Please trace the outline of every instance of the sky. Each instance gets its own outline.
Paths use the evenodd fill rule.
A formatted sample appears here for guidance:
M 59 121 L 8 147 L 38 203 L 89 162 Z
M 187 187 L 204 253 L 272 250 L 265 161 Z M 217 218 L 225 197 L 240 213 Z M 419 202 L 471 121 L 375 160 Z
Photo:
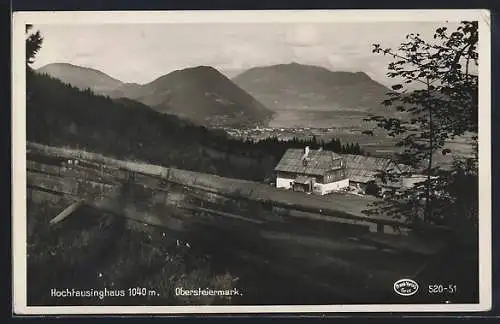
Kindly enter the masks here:
M 435 29 L 441 26 L 456 27 L 456 25 L 444 22 L 387 22 L 363 23 L 217 23 L 119 24 L 97 25 L 35 25 L 34 29 L 39 30 L 44 38 L 44 43 L 33 67 L 37 68 L 50 63 L 62 62 L 97 69 L 124 82 L 146 83 L 175 70 L 202 65 L 209 65 L 230 76 L 237 71 L 242 71 L 253 67 L 295 62 L 302 64 L 318 65 L 336 71 L 365 72 L 373 79 L 389 87 L 395 81 L 386 77 L 387 68 L 390 58 L 371 52 L 372 44 L 379 43 L 384 47 L 395 48 L 403 41 L 408 33 L 418 33 L 430 40 Z

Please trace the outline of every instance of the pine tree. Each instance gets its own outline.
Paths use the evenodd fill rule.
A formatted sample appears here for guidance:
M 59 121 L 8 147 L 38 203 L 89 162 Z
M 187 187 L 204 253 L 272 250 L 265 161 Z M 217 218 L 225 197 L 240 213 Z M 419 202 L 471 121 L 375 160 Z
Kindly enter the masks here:
M 31 67 L 30 67 L 34 62 L 35 58 L 37 54 L 41 48 L 43 42 L 43 38 L 40 33 L 41 32 L 37 31 L 34 33 L 30 33 L 31 30 L 33 26 L 29 24 L 27 24 L 25 29 L 26 35 L 27 33 L 26 46 L 26 63 L 27 69 L 31 71 Z

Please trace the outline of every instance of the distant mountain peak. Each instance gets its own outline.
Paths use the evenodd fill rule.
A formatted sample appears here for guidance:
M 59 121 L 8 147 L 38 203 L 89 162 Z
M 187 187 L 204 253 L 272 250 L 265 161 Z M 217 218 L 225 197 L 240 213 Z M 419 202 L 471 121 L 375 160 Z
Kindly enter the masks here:
M 188 68 L 178 69 L 166 74 L 167 75 L 173 73 L 194 73 L 207 72 L 219 74 L 221 73 L 218 70 L 211 66 L 205 65 L 198 65 L 200 66 L 186 67 Z
M 142 95 L 136 99 L 162 112 L 176 114 L 202 124 L 215 126 L 232 125 L 266 125 L 273 113 L 235 84 L 223 74 L 212 66 L 200 65 L 171 72 L 142 87 Z
M 328 68 L 324 66 L 310 64 L 300 63 L 293 61 L 292 62 L 263 66 L 257 66 L 249 69 L 243 73 L 254 70 L 277 69 L 284 70 L 288 68 L 295 69 L 303 69 L 311 71 L 321 71 L 331 73 L 344 74 L 348 75 L 352 75 L 372 80 L 366 72 L 360 71 L 352 71 L 336 70 L 332 68 Z
M 200 66 L 189 67 L 182 70 L 186 71 L 193 70 L 193 71 L 200 70 L 209 70 L 214 72 L 221 73 L 218 70 L 211 66 L 207 65 L 198 65 Z
M 173 76 L 181 76 L 184 78 L 189 77 L 192 81 L 201 82 L 206 82 L 207 77 L 209 79 L 221 77 L 228 78 L 212 66 L 201 65 L 199 66 L 189 67 L 187 68 L 175 70 L 168 73 L 159 77 L 151 82 L 150 84 L 160 84 Z
M 236 76 L 233 81 L 269 108 L 276 111 L 292 110 L 313 111 L 346 111 L 369 112 L 386 109 L 379 104 L 384 99 L 388 88 L 370 78 L 365 72 L 333 71 L 325 67 L 294 62 L 252 68 Z
M 69 63 L 61 62 L 58 62 L 54 63 L 50 63 L 43 66 L 35 70 L 36 71 L 40 73 L 46 73 L 46 71 L 49 71 L 55 69 L 62 69 L 84 71 L 92 72 L 106 77 L 114 80 L 121 83 L 121 81 L 97 69 L 89 67 L 76 65 Z
M 107 93 L 114 90 L 123 85 L 123 82 L 104 73 L 103 72 L 93 68 L 83 67 L 68 63 L 51 63 L 34 70 L 40 74 L 46 74 L 52 77 L 83 90 L 89 88 L 96 93 L 101 94 Z
M 356 72 L 354 74 L 360 77 L 367 79 L 373 80 L 367 73 L 360 71 Z
M 299 63 L 294 61 L 287 63 L 283 63 L 265 66 L 259 66 L 251 68 L 246 71 L 239 74 L 235 78 L 240 76 L 250 71 L 275 70 L 281 73 L 305 73 L 312 74 L 319 73 L 325 75 L 329 74 L 331 75 L 335 74 L 339 76 L 341 75 L 359 78 L 358 80 L 370 80 L 374 82 L 365 72 L 360 71 L 356 72 L 350 71 L 337 70 L 323 66 L 316 65 L 310 64 Z

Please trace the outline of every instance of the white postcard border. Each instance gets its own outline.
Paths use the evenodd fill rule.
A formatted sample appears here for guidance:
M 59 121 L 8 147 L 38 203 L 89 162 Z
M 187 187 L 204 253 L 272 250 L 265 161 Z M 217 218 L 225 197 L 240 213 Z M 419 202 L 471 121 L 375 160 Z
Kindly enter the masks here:
M 13 12 L 12 49 L 13 106 L 12 111 L 12 236 L 13 252 L 12 256 L 13 272 L 13 313 L 17 315 L 112 314 L 204 314 L 281 313 L 381 312 L 469 312 L 490 310 L 492 305 L 491 234 L 491 134 L 490 124 L 491 102 L 490 12 L 485 10 L 290 10 L 270 11 L 118 11 L 86 12 L 82 11 L 68 12 Z M 479 21 L 479 133 L 479 211 L 480 250 L 479 257 L 479 304 L 440 304 L 334 305 L 210 306 L 51 306 L 43 307 L 27 306 L 26 261 L 26 92 L 25 57 L 25 24 L 96 24 L 111 23 L 115 24 L 136 23 L 293 23 L 301 22 L 318 23 L 429 21 L 447 21 L 475 20 Z

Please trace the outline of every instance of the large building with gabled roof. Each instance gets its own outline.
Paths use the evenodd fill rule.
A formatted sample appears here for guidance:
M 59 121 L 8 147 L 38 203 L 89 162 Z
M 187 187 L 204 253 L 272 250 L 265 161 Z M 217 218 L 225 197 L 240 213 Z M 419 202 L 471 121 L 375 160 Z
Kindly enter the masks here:
M 283 156 L 275 168 L 276 176 L 276 187 L 323 195 L 345 188 L 349 186 L 349 181 L 346 175 L 346 167 L 343 159 L 340 155 L 330 151 L 316 150 L 311 150 L 308 146 L 304 150 L 298 149 L 288 149 Z
M 375 184 L 383 190 L 392 190 L 409 186 L 420 178 L 410 177 L 402 177 L 401 183 L 382 183 L 378 176 L 380 173 L 393 171 L 402 174 L 411 170 L 410 166 L 398 164 L 393 159 L 385 158 L 346 154 L 338 154 L 330 151 L 314 150 L 305 147 L 305 149 L 288 149 L 275 168 L 276 176 L 276 187 L 323 195 L 349 187 L 363 194 L 367 189 L 369 184 Z

